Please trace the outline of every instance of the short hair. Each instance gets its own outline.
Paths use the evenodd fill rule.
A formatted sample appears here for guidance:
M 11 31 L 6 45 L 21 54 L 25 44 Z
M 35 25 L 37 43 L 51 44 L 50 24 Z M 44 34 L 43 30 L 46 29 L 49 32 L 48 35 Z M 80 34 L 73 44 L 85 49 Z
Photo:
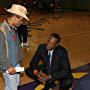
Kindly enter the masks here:
M 60 35 L 56 33 L 52 33 L 48 36 L 51 37 L 52 36 L 57 39 L 58 39 L 57 43 L 59 43 L 61 39 Z

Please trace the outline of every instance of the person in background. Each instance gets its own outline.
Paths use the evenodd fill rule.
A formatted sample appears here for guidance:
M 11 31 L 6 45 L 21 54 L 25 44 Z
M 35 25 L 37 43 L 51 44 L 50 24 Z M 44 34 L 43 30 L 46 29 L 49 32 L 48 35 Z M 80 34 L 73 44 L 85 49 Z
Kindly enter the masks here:
M 19 27 L 23 21 L 23 19 L 25 19 L 29 21 L 28 17 L 26 16 L 27 14 L 27 9 L 23 6 L 16 4 L 12 4 L 11 8 L 6 10 L 9 14 L 7 15 L 9 15 L 6 20 L 3 21 L 0 26 L 0 71 L 2 72 L 5 83 L 4 90 L 17 90 L 17 88 L 19 84 L 19 80 L 20 74 L 16 72 L 16 68 L 15 70 L 16 67 L 20 67 L 20 63 L 22 62 L 23 54 L 22 56 L 22 51 L 18 37 L 18 36 L 15 31 L 17 26 L 18 27 Z
M 23 46 L 28 47 L 29 47 L 28 38 L 27 39 L 28 35 L 27 26 L 28 23 L 25 19 L 22 24 L 17 28 L 17 32 L 20 40 L 21 46 L 21 47 L 25 47 Z
M 62 88 L 59 90 L 69 90 L 69 89 L 72 85 L 73 81 L 73 77 L 71 73 L 70 63 L 69 62 L 68 53 L 67 51 L 63 46 L 59 45 L 59 43 L 61 39 L 60 35 L 56 33 L 51 33 L 46 44 L 40 44 L 34 55 L 31 60 L 29 67 L 27 67 L 25 71 L 28 76 L 32 78 L 38 83 L 45 82 L 45 86 L 43 90 L 49 90 L 49 88 L 54 88 L 56 86 L 55 82 L 56 80 L 60 82 L 59 88 Z M 42 63 L 40 66 L 39 63 L 40 59 L 42 62 Z

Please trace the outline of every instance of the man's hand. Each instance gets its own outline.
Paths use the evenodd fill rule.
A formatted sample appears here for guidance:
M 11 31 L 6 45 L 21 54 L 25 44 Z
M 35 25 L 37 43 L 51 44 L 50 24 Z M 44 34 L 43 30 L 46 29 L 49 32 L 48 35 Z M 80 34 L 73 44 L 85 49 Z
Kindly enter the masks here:
M 40 70 L 40 74 L 44 79 L 44 81 L 46 81 L 50 79 L 49 75 L 46 74 L 41 71 Z
M 45 82 L 44 78 L 39 71 L 35 69 L 33 72 L 36 77 L 37 77 L 39 81 L 44 82 Z
M 7 70 L 8 72 L 8 74 L 12 75 L 16 73 L 16 71 L 14 67 L 12 66 Z
M 36 77 L 37 77 L 39 81 L 44 82 L 45 82 L 51 78 L 48 77 L 50 76 L 46 74 L 41 71 L 39 73 L 39 71 L 35 69 L 33 72 Z

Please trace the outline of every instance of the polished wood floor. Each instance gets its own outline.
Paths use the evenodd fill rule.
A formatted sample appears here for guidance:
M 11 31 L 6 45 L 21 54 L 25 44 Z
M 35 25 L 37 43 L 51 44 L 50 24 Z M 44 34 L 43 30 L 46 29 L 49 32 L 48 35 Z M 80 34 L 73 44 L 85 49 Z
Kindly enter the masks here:
M 49 34 L 53 32 L 59 33 L 61 35 L 62 39 L 60 43 L 62 45 L 67 48 L 69 56 L 71 67 L 72 68 L 74 68 L 85 64 L 90 63 L 90 12 L 68 12 L 70 13 L 64 12 L 66 13 L 50 13 L 52 14 L 44 13 L 43 14 L 37 13 L 30 13 L 30 23 L 28 29 L 28 41 L 30 45 L 29 48 L 23 48 L 24 60 L 23 58 L 22 66 L 26 67 L 24 68 L 28 67 L 30 61 L 32 57 L 35 52 L 35 51 L 39 44 L 44 43 L 46 42 Z M 20 84 L 24 84 L 32 81 L 32 79 L 28 78 L 25 74 L 24 72 L 23 74 L 21 74 Z M 3 85 L 4 85 L 2 77 L 0 73 L 0 90 L 3 90 Z

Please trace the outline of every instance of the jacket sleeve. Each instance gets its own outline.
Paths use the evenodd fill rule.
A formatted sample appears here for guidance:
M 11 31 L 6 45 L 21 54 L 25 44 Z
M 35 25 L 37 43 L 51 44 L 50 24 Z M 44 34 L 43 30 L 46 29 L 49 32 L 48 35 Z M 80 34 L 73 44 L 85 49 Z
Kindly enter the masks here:
M 56 79 L 54 80 L 60 79 L 58 80 L 65 78 L 69 75 L 71 75 L 70 63 L 69 62 L 68 54 L 66 50 L 65 49 L 61 56 L 60 63 L 62 69 L 58 70 L 57 72 L 52 74 L 52 79 Z
M 8 62 L 7 55 L 7 50 L 6 43 L 6 39 L 3 32 L 1 30 L 0 33 L 0 70 L 3 70 L 1 71 L 6 70 L 10 67 L 8 66 L 10 66 Z
M 40 46 L 39 46 L 36 51 L 34 55 L 31 60 L 30 64 L 30 68 L 33 72 L 34 69 L 38 69 L 38 63 L 41 59 L 40 50 Z

